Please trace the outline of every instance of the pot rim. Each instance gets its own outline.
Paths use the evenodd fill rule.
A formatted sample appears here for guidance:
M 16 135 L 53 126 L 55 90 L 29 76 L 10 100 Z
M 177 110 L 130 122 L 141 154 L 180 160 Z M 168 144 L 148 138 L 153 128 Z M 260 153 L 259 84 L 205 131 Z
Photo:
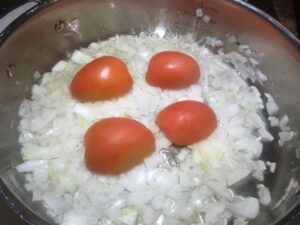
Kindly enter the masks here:
M 243 0 L 225 0 L 227 1 L 231 1 L 238 5 L 239 5 L 253 12 L 258 16 L 262 18 L 272 26 L 272 25 L 277 28 L 278 31 L 286 36 L 294 45 L 299 51 L 300 49 L 300 40 L 290 31 L 283 25 L 277 20 L 265 12 L 258 8 L 248 3 Z

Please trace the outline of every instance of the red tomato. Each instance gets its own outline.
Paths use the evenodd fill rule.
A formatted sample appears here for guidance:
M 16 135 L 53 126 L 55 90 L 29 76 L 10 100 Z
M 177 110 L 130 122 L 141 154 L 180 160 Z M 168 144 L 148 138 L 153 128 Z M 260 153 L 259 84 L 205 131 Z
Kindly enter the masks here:
M 74 77 L 71 83 L 70 89 L 72 94 L 74 98 L 80 101 L 93 101 L 104 100 L 121 96 L 128 92 L 131 89 L 133 81 L 124 62 L 117 58 L 112 56 L 104 56 L 94 60 L 88 64 L 83 67 Z
M 151 131 L 142 124 L 132 119 L 126 118 L 116 117 L 114 118 L 109 118 L 101 120 L 90 127 L 85 134 L 85 161 L 88 168 L 92 171 L 104 174 L 116 175 L 131 169 L 135 166 L 143 162 L 144 158 L 152 154 L 155 148 L 155 140 Z
M 166 136 L 173 144 L 181 146 L 188 145 L 192 144 L 206 138 L 214 131 L 217 126 L 217 121 L 216 116 L 213 110 L 207 105 L 203 103 L 195 101 L 188 100 L 171 104 L 162 110 L 158 115 L 156 119 L 156 123 L 162 131 Z
M 180 89 L 185 88 L 192 84 L 197 82 L 200 77 L 200 68 L 196 60 L 190 56 L 183 53 L 178 52 L 174 51 L 164 51 L 166 52 L 161 52 L 157 54 L 152 57 L 149 63 L 148 68 L 146 75 L 146 79 L 149 84 L 153 86 L 162 88 L 163 89 Z

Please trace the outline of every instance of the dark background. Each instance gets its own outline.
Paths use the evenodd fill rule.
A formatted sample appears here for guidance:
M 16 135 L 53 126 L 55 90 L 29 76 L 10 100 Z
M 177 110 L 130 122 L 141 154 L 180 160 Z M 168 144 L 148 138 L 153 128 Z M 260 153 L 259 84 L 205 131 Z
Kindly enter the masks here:
M 278 20 L 284 25 L 292 32 L 296 35 L 300 36 L 300 0 L 248 0 L 246 1 L 260 8 L 271 15 Z M 28 225 L 24 222 L 19 218 L 0 200 L 0 225 Z M 13 9 L 17 6 L 28 1 L 25 0 L 0 0 L 0 19 L 4 14 Z M 300 207 L 298 207 L 285 219 L 278 225 L 300 225 Z

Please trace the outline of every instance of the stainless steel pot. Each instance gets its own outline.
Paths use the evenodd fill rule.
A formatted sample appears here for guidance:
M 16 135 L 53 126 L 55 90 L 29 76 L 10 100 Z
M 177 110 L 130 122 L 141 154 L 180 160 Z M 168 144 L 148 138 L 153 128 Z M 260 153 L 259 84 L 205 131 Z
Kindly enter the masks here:
M 49 1 L 41 3 L 17 19 L 5 30 L 0 34 L 0 113 L 0 195 L 18 214 L 30 224 L 54 224 L 39 202 L 31 202 L 31 195 L 23 188 L 24 178 L 13 168 L 21 162 L 20 149 L 17 130 L 18 120 L 17 112 L 20 102 L 26 97 L 30 97 L 30 89 L 34 81 L 32 74 L 37 70 L 43 73 L 50 69 L 56 61 L 67 57 L 74 49 L 84 46 L 93 41 L 106 39 L 117 34 L 136 34 L 142 31 L 154 30 L 158 27 L 180 34 L 191 32 L 195 33 L 199 39 L 206 35 L 211 35 L 226 39 L 227 34 L 236 36 L 239 42 L 250 44 L 255 51 L 264 53 L 260 67 L 263 72 L 269 75 L 267 84 L 260 88 L 273 94 L 281 109 L 281 115 L 287 113 L 290 117 L 292 129 L 300 134 L 300 109 L 299 104 L 300 88 L 300 42 L 280 24 L 264 13 L 239 0 L 141 0 L 63 0 L 59 1 Z M 279 221 L 300 202 L 299 185 L 294 188 L 278 206 L 274 207 L 282 198 L 285 194 L 285 190 L 291 178 L 300 183 L 300 161 L 296 158 L 295 151 L 300 144 L 297 136 L 293 142 L 281 149 L 276 142 L 266 145 L 262 158 L 277 162 L 277 168 L 275 174 L 266 174 L 265 185 L 271 189 L 272 203 L 267 207 L 262 207 L 259 216 L 249 223 L 259 225 L 274 224 Z M 211 16 L 211 22 L 205 23 L 197 20 L 195 13 L 197 8 L 201 8 Z M 254 189 L 250 188 L 254 181 L 250 179 L 236 189 L 245 193 L 254 193 Z

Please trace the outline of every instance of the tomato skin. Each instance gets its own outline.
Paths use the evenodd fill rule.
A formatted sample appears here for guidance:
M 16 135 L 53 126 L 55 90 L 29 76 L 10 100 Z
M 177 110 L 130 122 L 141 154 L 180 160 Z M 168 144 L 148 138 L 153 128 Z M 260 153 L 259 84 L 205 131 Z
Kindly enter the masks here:
M 85 135 L 85 161 L 89 170 L 103 174 L 116 175 L 127 171 L 131 169 L 135 166 L 143 162 L 144 158 L 145 158 L 152 154 L 155 149 L 155 140 L 151 131 L 138 121 L 132 119 L 120 117 L 113 117 L 101 120 L 92 125 L 87 131 Z
M 174 103 L 168 106 L 161 110 L 156 119 L 156 123 L 168 139 L 174 144 L 179 146 L 183 146 L 192 144 L 206 138 L 216 129 L 217 125 L 217 119 L 215 114 L 213 110 L 207 105 L 203 103 L 196 101 L 188 100 Z
M 117 57 L 109 56 L 104 56 L 94 60 L 79 70 L 75 75 L 71 83 L 70 88 L 72 96 L 76 99 L 80 101 L 87 101 L 91 102 L 119 97 L 127 93 L 131 89 L 133 82 L 125 63 Z
M 164 89 L 180 89 L 185 88 L 198 81 L 200 77 L 200 68 L 196 60 L 190 56 L 180 52 L 172 51 L 166 51 L 158 53 L 151 58 L 149 63 L 148 68 L 146 75 L 146 79 L 148 83 L 152 86 L 158 87 Z

